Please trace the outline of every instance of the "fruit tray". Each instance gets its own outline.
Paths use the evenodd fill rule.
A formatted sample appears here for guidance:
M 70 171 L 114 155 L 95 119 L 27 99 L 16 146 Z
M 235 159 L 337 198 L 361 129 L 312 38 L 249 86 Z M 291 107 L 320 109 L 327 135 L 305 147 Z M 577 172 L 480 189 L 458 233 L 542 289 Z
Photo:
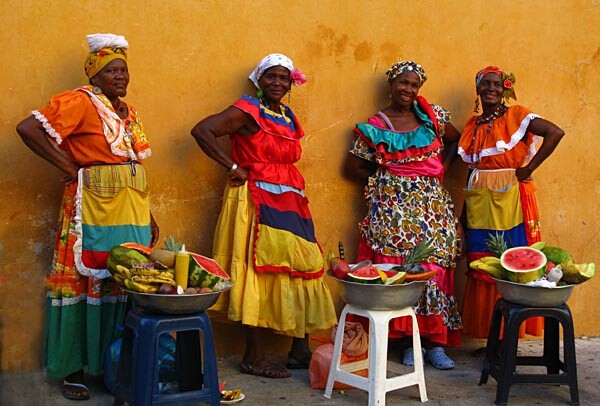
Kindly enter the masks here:
M 154 294 L 144 293 L 123 289 L 135 302 L 139 306 L 154 313 L 165 314 L 188 314 L 203 311 L 215 304 L 220 294 L 230 289 L 231 285 L 219 291 L 194 294 Z
M 426 280 L 392 285 L 372 284 L 359 283 L 342 280 L 335 277 L 328 272 L 328 275 L 337 282 L 337 287 L 339 295 L 346 303 L 366 309 L 371 310 L 398 310 L 406 307 L 415 305 L 421 296 L 427 282 Z
M 574 287 L 579 285 L 571 285 L 557 286 L 553 288 L 534 286 L 493 278 L 496 282 L 497 287 L 500 294 L 507 301 L 520 305 L 536 307 L 553 307 L 562 305 L 569 299 L 573 291 Z

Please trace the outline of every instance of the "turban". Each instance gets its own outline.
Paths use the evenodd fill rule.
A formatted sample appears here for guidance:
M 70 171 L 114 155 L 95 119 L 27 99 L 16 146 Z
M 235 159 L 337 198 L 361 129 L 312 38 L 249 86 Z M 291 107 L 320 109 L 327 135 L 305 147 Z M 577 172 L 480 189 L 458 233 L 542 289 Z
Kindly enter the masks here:
M 121 36 L 113 34 L 91 34 L 87 36 L 89 48 L 89 52 L 84 65 L 85 72 L 89 79 L 94 76 L 109 63 L 116 59 L 122 59 L 127 61 L 126 51 L 128 48 L 128 43 L 124 36 Z
M 252 81 L 256 88 L 260 88 L 258 82 L 265 72 L 268 69 L 275 66 L 281 66 L 289 70 L 291 74 L 290 77 L 293 84 L 299 85 L 305 83 L 306 79 L 302 73 L 297 69 L 294 68 L 292 60 L 288 57 L 282 54 L 277 53 L 273 53 L 264 57 L 248 77 Z
M 508 73 L 504 70 L 496 66 L 488 66 L 478 71 L 475 77 L 476 90 L 477 90 L 484 76 L 490 73 L 494 73 L 500 76 L 502 83 L 503 89 L 503 98 L 507 101 L 511 98 L 517 100 L 516 93 L 514 89 L 514 85 L 516 82 L 516 76 L 512 73 Z
M 411 71 L 415 73 L 419 77 L 420 85 L 421 87 L 427 79 L 427 75 L 421 65 L 413 61 L 399 61 L 387 70 L 386 73 L 388 79 L 388 83 L 391 83 L 395 78 L 401 74 L 406 71 Z

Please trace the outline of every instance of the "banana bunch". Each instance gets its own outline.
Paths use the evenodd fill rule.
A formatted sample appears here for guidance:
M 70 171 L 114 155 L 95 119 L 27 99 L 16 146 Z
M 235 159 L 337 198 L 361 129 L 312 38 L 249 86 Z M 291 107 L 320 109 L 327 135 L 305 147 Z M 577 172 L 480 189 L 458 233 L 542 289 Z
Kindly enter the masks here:
M 483 271 L 487 273 L 491 276 L 497 279 L 505 279 L 505 271 L 500 262 L 499 258 L 492 256 L 486 256 L 473 261 L 469 264 L 471 268 Z
M 168 271 L 161 271 L 154 269 L 133 268 L 131 269 L 121 265 L 116 265 L 113 277 L 119 284 L 127 289 L 143 293 L 158 293 L 160 286 L 164 284 L 172 286 L 176 286 L 173 274 Z

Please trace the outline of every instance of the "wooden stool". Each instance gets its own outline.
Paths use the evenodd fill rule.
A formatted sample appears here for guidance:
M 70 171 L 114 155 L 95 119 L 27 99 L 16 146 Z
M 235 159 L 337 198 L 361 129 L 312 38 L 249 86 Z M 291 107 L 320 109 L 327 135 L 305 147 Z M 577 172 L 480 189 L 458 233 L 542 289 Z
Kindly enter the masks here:
M 517 305 L 500 298 L 495 304 L 487 342 L 486 355 L 481 373 L 479 385 L 486 384 L 490 374 L 497 382 L 497 390 L 495 404 L 500 405 L 507 405 L 510 387 L 514 383 L 549 383 L 569 385 L 572 405 L 579 405 L 573 321 L 569 307 L 565 304 L 555 307 L 544 308 Z M 517 356 L 519 333 L 520 324 L 528 318 L 537 316 L 544 317 L 544 333 L 543 356 Z M 525 374 L 516 372 L 516 365 L 546 366 L 547 374 Z M 563 330 L 564 362 L 559 359 L 559 344 L 560 340 L 559 323 Z M 500 332 L 503 319 L 504 321 L 504 339 L 500 341 Z
M 337 328 L 331 366 L 325 391 L 324 397 L 331 398 L 334 382 L 338 381 L 368 391 L 369 397 L 369 406 L 385 405 L 385 397 L 387 392 L 412 385 L 419 385 L 421 402 L 427 402 L 427 398 L 424 374 L 423 370 L 424 362 L 422 353 L 417 319 L 412 306 L 397 310 L 369 310 L 347 304 L 344 308 L 340 317 L 339 326 L 344 326 L 347 314 L 355 314 L 369 318 L 369 346 L 367 359 L 346 364 L 340 366 L 340 361 L 344 331 L 343 327 Z M 387 378 L 387 358 L 389 321 L 394 318 L 408 316 L 412 317 L 413 329 L 414 372 L 403 375 Z M 357 375 L 351 372 L 368 368 L 368 378 Z

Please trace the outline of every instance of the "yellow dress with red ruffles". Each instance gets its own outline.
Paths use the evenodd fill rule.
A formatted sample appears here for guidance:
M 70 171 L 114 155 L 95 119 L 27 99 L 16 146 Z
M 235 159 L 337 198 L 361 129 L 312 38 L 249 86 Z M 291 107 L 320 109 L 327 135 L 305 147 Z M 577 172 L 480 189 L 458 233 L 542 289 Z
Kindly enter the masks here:
M 528 124 L 538 116 L 525 107 L 516 105 L 507 109 L 503 115 L 488 123 L 476 124 L 478 116 L 471 117 L 467 122 L 459 140 L 458 153 L 471 170 L 468 184 L 465 190 L 467 257 L 469 263 L 484 256 L 493 255 L 486 244 L 490 235 L 501 234 L 509 247 L 529 245 L 541 239 L 539 216 L 535 196 L 535 188 L 532 181 L 520 182 L 516 179 L 515 170 L 527 164 L 536 151 L 536 147 L 539 137 L 527 132 Z M 500 297 L 494 280 L 482 271 L 469 268 L 467 282 L 461 314 L 463 318 L 463 332 L 475 338 L 487 338 L 495 301 Z M 542 334 L 543 318 L 530 318 L 522 325 L 520 336 L 527 334 L 538 336 Z
M 328 329 L 338 323 L 330 291 L 323 278 L 324 266 L 322 251 L 316 240 L 306 197 L 304 195 L 304 180 L 293 164 L 300 159 L 301 149 L 299 141 L 304 133 L 290 108 L 284 105 L 280 114 L 266 108 L 254 97 L 246 96 L 232 104 L 253 117 L 261 128 L 256 134 L 243 136 L 232 134 L 232 159 L 250 172 L 246 183 L 239 187 L 226 186 L 223 196 L 223 203 L 214 238 L 213 257 L 230 275 L 233 283 L 232 289 L 221 296 L 211 310 L 227 311 L 228 318 L 248 326 L 268 328 L 278 333 L 299 338 L 316 331 Z

